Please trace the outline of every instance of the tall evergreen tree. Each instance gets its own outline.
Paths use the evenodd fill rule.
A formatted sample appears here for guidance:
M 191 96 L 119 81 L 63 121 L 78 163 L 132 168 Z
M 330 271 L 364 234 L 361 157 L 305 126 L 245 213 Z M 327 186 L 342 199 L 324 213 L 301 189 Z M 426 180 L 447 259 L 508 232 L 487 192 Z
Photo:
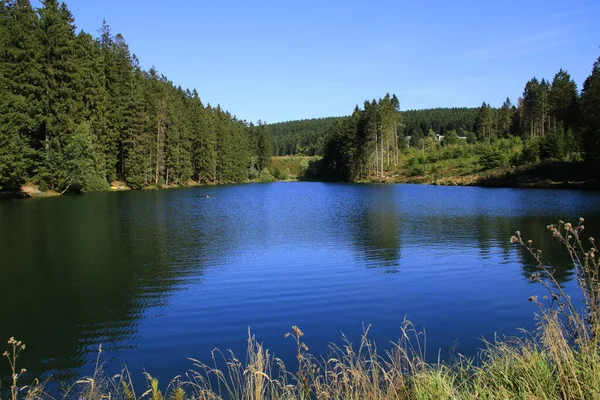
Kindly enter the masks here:
M 513 121 L 513 117 L 514 109 L 508 96 L 498 111 L 497 115 L 496 128 L 497 132 L 500 137 L 507 137 L 511 132 L 511 125 Z
M 37 16 L 28 0 L 13 0 L 0 3 L 0 190 L 18 190 L 28 175 L 33 173 L 35 159 L 33 149 L 39 139 L 40 116 L 42 112 L 40 98 L 42 91 L 42 79 L 40 58 L 39 27 Z
M 256 134 L 257 138 L 256 142 L 257 162 L 258 171 L 261 171 L 265 168 L 269 167 L 271 162 L 272 144 L 271 138 L 269 134 L 268 129 L 265 124 L 260 121 L 259 122 L 256 128 Z
M 75 33 L 74 19 L 64 3 L 59 4 L 57 0 L 42 0 L 43 7 L 39 11 L 40 17 L 42 54 L 41 59 L 44 77 L 43 86 L 42 106 L 44 111 L 42 127 L 44 148 L 44 159 L 40 168 L 40 177 L 44 184 L 51 188 L 64 189 L 60 178 L 62 170 L 66 169 L 62 155 L 69 137 L 74 131 L 77 124 L 76 110 L 81 108 L 77 105 L 77 97 L 75 84 L 78 66 L 75 56 Z
M 476 132 L 478 140 L 483 141 L 489 141 L 496 136 L 495 131 L 495 119 L 493 110 L 487 103 L 483 102 L 483 103 L 479 110 L 476 120 Z
M 543 120 L 542 115 L 542 98 L 540 84 L 536 77 L 527 82 L 524 90 L 522 104 L 522 122 L 524 125 L 524 130 L 527 134 L 529 138 L 537 137 L 541 136 L 541 125 Z
M 583 139 L 583 148 L 587 158 L 595 158 L 600 156 L 600 56 L 593 66 L 591 73 L 585 81 L 582 88 L 581 97 L 581 107 Z
M 550 125 L 552 128 L 563 127 L 566 131 L 567 129 L 576 130 L 577 121 L 579 116 L 579 97 L 576 83 L 571 78 L 569 74 L 561 69 L 555 76 L 551 85 L 548 98 L 551 118 Z

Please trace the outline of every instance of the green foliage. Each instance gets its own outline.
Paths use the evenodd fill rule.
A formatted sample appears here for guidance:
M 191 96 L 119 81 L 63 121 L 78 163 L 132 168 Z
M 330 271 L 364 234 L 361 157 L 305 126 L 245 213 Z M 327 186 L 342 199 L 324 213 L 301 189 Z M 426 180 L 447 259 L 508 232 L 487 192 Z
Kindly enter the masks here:
M 474 132 L 469 131 L 469 132 L 466 133 L 466 140 L 468 144 L 472 144 L 476 143 L 477 139 L 477 137 Z
M 0 191 L 17 191 L 25 181 L 30 164 L 31 164 L 29 156 L 34 152 L 29 147 L 27 142 L 19 134 L 9 134 L 0 131 Z
M 539 145 L 540 150 L 539 155 L 541 159 L 554 159 L 561 160 L 565 158 L 569 150 L 569 144 L 563 129 L 554 129 L 547 134 L 540 140 Z
M 277 180 L 280 181 L 284 181 L 289 179 L 290 177 L 290 173 L 288 169 L 286 168 L 274 167 L 272 172 L 272 176 Z
M 56 181 L 55 186 L 59 190 L 76 192 L 74 193 L 93 191 L 99 191 L 108 189 L 108 185 L 104 178 L 99 175 L 95 170 L 93 160 L 92 134 L 88 123 L 82 123 L 76 128 L 74 133 L 68 140 L 63 153 L 57 156 L 58 170 L 56 173 L 60 178 Z
M 366 101 L 362 110 L 357 106 L 352 115 L 331 128 L 328 133 L 322 162 L 323 174 L 326 179 L 352 181 L 362 176 L 373 174 L 383 178 L 384 169 L 392 164 L 397 165 L 399 156 L 398 135 L 398 128 L 401 124 L 402 120 L 399 110 L 399 101 L 397 96 L 388 94 L 378 100 Z
M 486 169 L 490 169 L 504 167 L 508 165 L 510 160 L 510 156 L 508 152 L 504 149 L 498 146 L 494 145 L 488 145 L 483 148 L 482 153 L 480 157 L 480 162 L 482 166 Z
M 495 124 L 495 112 L 489 105 L 484 102 L 480 108 L 479 108 L 475 123 L 476 128 L 475 132 L 478 140 L 481 141 L 485 141 L 488 143 L 494 138 L 496 137 Z
M 425 173 L 425 167 L 419 164 L 415 164 L 410 166 L 409 167 L 409 175 L 412 176 L 417 176 L 424 175 Z
M 266 125 L 272 139 L 272 155 L 276 156 L 293 155 L 304 155 L 311 156 L 323 154 L 323 136 L 331 127 L 340 121 L 344 117 L 332 117 L 328 118 L 322 118 L 292 121 L 275 123 Z
M 444 136 L 442 143 L 443 146 L 448 146 L 455 145 L 461 143 L 461 139 L 460 139 L 458 134 L 457 134 L 456 130 L 449 130 Z
M 539 162 L 540 158 L 540 139 L 530 139 L 525 142 L 522 153 L 520 161 L 528 163 L 534 163 Z
M 261 172 L 259 178 L 258 178 L 260 182 L 264 183 L 268 183 L 277 181 L 277 180 L 270 172 L 268 168 L 264 168 Z
M 433 108 L 435 109 L 417 110 L 410 110 L 401 112 L 404 126 L 400 128 L 402 134 L 406 136 L 422 136 L 424 132 L 428 132 L 430 129 L 439 134 L 443 135 L 452 130 L 460 131 L 461 129 L 465 131 L 473 131 L 475 128 L 475 122 L 478 108 Z

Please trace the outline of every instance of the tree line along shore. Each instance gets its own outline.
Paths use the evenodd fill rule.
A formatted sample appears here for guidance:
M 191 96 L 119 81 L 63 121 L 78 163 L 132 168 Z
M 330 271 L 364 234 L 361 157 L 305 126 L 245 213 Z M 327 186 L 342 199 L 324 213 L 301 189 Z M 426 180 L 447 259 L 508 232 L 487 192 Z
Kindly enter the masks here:
M 96 37 L 82 31 L 77 32 L 73 16 L 65 4 L 55 0 L 44 0 L 37 9 L 27 0 L 11 0 L 0 3 L 0 197 L 33 196 L 93 191 L 152 188 L 255 181 L 268 182 L 293 178 L 313 180 L 422 183 L 460 185 L 597 188 L 600 147 L 600 57 L 580 89 L 567 72 L 561 69 L 551 80 L 531 78 L 514 104 L 508 97 L 498 109 L 485 102 L 478 108 L 446 108 L 401 111 L 400 98 L 389 94 L 356 106 L 350 116 L 272 123 L 242 121 L 229 112 L 200 99 L 197 89 L 183 89 L 153 68 L 143 70 L 121 34 L 113 33 L 107 22 L 103 21 Z

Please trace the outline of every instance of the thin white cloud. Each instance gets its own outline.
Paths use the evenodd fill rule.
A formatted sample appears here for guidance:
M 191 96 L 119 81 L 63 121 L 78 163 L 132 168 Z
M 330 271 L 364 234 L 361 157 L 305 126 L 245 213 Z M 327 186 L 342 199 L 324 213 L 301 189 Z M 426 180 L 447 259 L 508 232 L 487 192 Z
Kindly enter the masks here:
M 529 54 L 542 52 L 553 48 L 565 42 L 565 35 L 569 32 L 564 28 L 559 29 L 555 29 L 527 36 L 523 38 L 511 41 L 511 42 L 493 45 L 476 51 L 471 54 L 472 59 L 477 60 L 486 60 L 506 58 L 514 58 Z

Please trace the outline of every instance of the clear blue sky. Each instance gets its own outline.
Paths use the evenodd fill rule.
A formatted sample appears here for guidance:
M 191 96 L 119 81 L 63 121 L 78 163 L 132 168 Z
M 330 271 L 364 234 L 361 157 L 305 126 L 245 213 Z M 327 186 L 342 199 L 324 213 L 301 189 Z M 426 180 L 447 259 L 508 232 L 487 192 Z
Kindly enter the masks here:
M 67 5 L 74 15 L 78 28 L 96 35 L 104 17 L 115 33 L 122 33 L 144 69 L 154 66 L 177 85 L 198 90 L 204 103 L 219 104 L 241 119 L 270 122 L 350 114 L 355 104 L 389 93 L 398 94 L 402 110 L 437 107 L 478 106 L 484 101 L 498 107 L 508 95 L 515 103 L 528 79 L 534 76 L 551 80 L 560 67 L 567 70 L 580 87 L 600 53 L 600 2 L 596 0 L 572 1 L 479 1 L 275 0 L 213 1 L 175 0 L 67 0 Z

